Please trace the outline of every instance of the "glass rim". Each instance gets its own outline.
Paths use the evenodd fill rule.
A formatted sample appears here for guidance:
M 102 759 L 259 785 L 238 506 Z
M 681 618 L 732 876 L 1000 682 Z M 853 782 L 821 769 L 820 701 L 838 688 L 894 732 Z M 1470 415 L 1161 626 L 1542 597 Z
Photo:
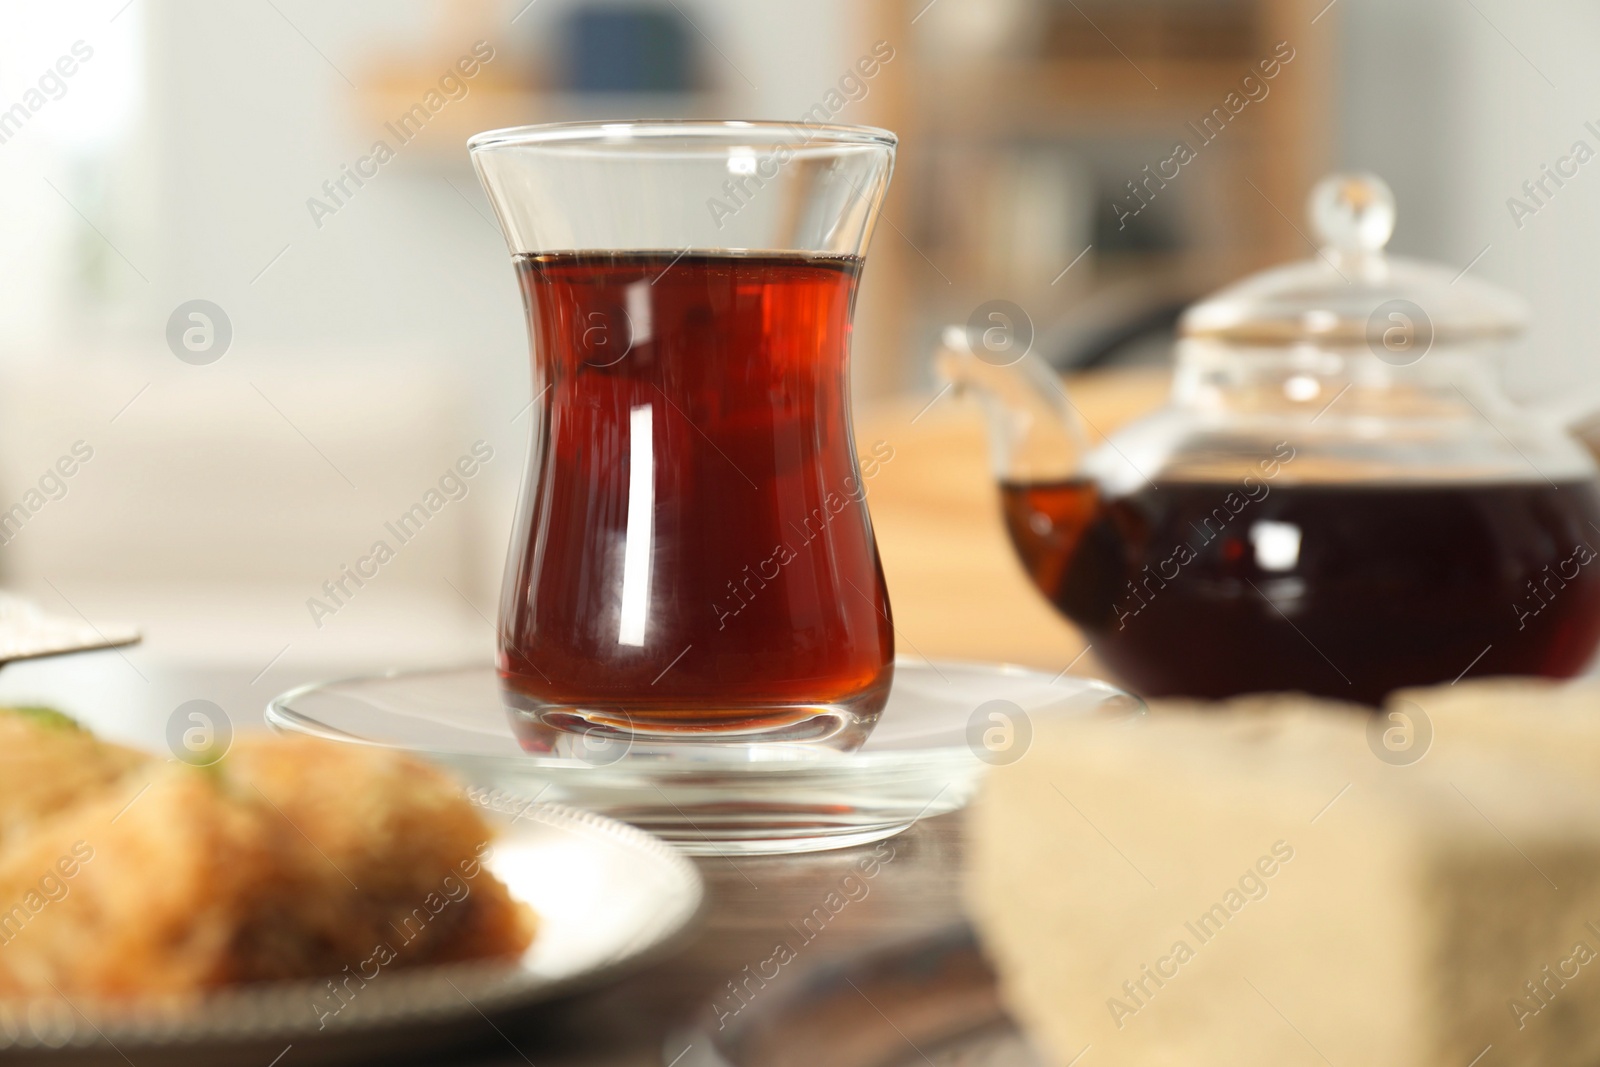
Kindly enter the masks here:
M 567 146 L 622 150 L 641 145 L 680 151 L 718 151 L 755 144 L 768 149 L 790 146 L 808 149 L 863 146 L 896 149 L 898 135 L 879 127 L 763 120 L 649 119 L 616 121 L 574 121 L 526 125 L 489 130 L 472 135 L 466 143 L 470 154 L 486 149 L 518 147 L 534 148 Z

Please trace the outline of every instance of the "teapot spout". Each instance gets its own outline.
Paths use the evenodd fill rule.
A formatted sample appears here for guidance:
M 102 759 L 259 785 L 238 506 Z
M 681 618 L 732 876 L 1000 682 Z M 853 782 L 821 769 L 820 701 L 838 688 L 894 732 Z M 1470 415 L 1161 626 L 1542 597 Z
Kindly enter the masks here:
M 1016 484 L 1068 481 L 1078 476 L 1086 444 L 1078 414 L 1058 377 L 1041 359 L 975 352 L 966 330 L 953 325 L 944 330 L 935 371 L 960 394 L 973 393 L 981 400 L 986 418 L 992 466 L 998 481 Z

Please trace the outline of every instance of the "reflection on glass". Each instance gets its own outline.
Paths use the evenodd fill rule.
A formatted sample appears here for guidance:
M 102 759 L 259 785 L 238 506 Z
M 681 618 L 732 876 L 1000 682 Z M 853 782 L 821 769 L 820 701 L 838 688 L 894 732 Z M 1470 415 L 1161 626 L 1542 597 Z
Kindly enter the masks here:
M 653 440 L 653 408 L 646 404 L 633 407 L 630 413 L 630 459 L 620 623 L 618 641 L 621 645 L 643 646 L 647 621 L 654 523 L 654 493 L 655 471 Z
M 1293 571 L 1298 564 L 1301 542 L 1301 531 L 1299 526 L 1287 522 L 1264 520 L 1254 523 L 1250 529 L 1250 538 L 1254 547 L 1257 566 L 1264 571 L 1274 572 Z

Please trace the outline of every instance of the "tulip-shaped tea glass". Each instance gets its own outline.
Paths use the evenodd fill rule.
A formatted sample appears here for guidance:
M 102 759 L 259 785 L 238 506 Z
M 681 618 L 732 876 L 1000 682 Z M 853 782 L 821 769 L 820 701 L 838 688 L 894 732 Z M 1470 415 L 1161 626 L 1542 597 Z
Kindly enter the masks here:
M 527 310 L 533 365 L 532 439 L 503 588 L 498 664 L 512 706 L 544 726 L 666 740 L 809 741 L 847 747 L 865 737 L 888 697 L 894 650 L 889 608 L 852 435 L 847 378 L 852 315 L 866 245 L 892 169 L 895 137 L 878 129 L 745 122 L 632 122 L 525 127 L 479 134 L 468 147 L 508 241 Z

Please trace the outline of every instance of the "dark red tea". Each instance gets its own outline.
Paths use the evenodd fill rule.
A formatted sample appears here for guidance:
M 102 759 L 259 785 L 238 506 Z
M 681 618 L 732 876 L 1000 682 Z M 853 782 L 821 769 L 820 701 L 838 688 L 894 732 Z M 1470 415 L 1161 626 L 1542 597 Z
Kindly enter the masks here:
M 1009 532 L 1034 582 L 1092 641 L 1095 654 L 1142 695 L 1217 697 L 1252 691 L 1296 690 L 1373 704 L 1397 687 L 1453 681 L 1464 674 L 1572 676 L 1585 666 L 1600 639 L 1600 563 L 1592 546 L 1600 546 L 1600 495 L 1592 483 L 1405 486 L 1272 485 L 1253 479 L 1249 496 L 1239 485 L 1171 483 L 1108 501 L 1088 482 L 1004 486 L 1002 495 Z
M 892 676 L 893 641 L 888 602 L 851 434 L 846 364 L 860 259 L 828 256 L 585 252 L 522 256 L 516 260 L 533 337 L 536 430 L 502 606 L 500 668 L 508 684 L 542 704 L 601 710 L 614 706 L 664 722 L 743 728 L 785 710 L 834 705 L 864 716 L 881 710 Z

